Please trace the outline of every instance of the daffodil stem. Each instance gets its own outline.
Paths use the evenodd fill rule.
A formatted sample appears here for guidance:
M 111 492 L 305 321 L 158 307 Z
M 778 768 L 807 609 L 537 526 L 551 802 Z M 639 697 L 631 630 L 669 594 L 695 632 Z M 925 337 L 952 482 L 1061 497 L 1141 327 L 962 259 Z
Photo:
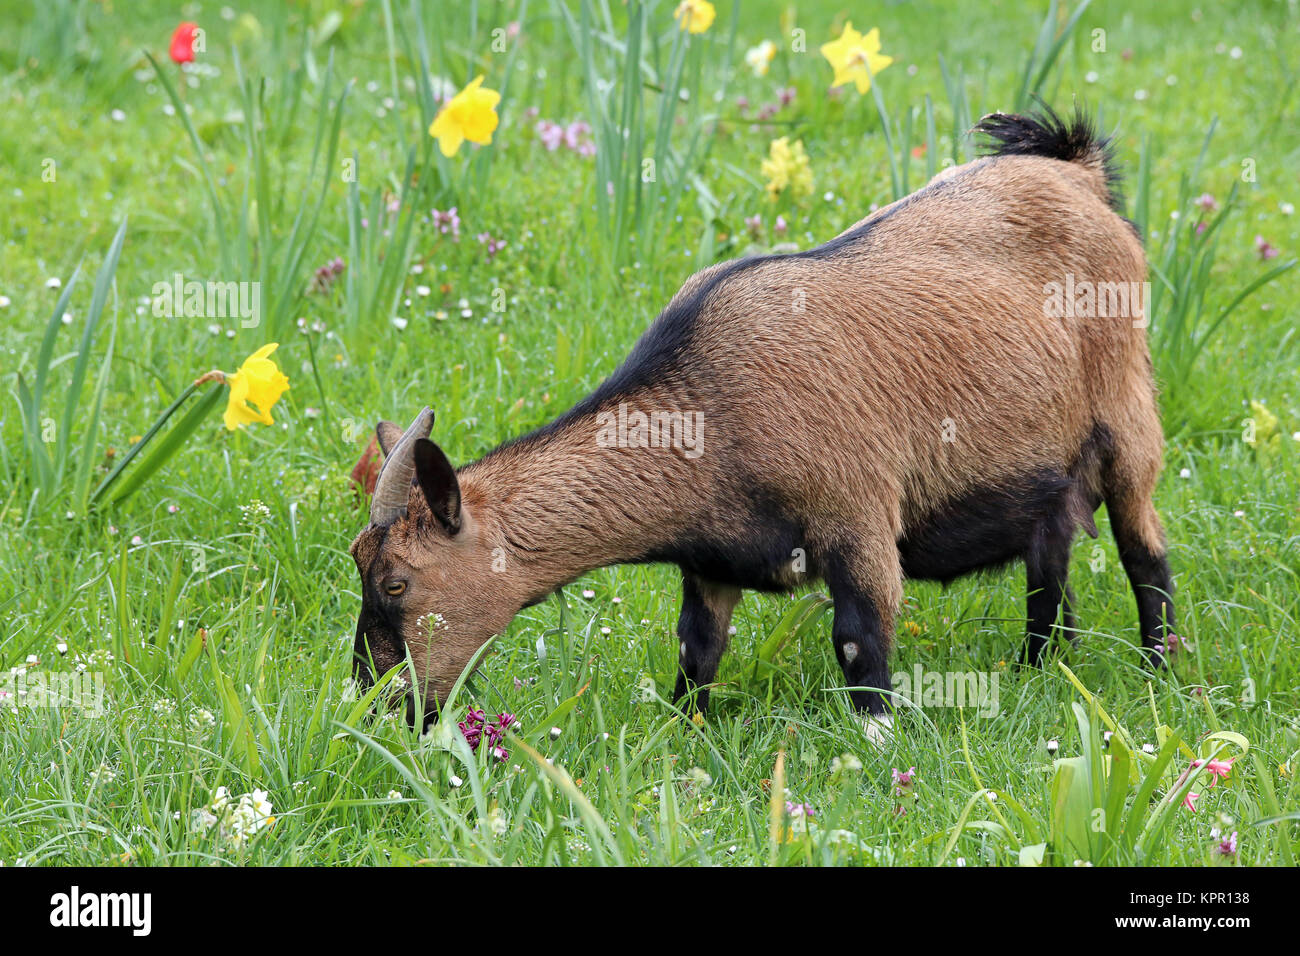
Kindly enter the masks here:
M 222 388 L 213 388 L 205 395 L 168 434 L 163 444 L 131 474 L 114 497 L 112 502 L 117 504 L 134 491 L 163 464 L 216 405 L 222 394 Z M 186 400 L 208 382 L 216 380 L 208 373 L 187 387 L 159 417 L 141 439 L 135 444 L 95 490 L 90 499 L 91 504 L 97 503 L 116 482 L 126 468 L 157 435 Z

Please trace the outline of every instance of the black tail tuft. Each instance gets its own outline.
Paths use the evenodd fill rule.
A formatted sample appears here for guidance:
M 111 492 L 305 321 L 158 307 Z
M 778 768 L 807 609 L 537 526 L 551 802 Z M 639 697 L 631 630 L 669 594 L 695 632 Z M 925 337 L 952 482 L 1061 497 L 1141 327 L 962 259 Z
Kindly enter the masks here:
M 1077 107 L 1072 120 L 1065 120 L 1044 104 L 1040 113 L 1021 115 L 997 113 L 986 115 L 974 128 L 992 140 L 985 148 L 984 155 L 1035 155 L 1097 167 L 1103 177 L 1110 204 L 1117 211 L 1122 212 L 1124 203 L 1120 187 L 1121 181 L 1111 140 L 1100 135 L 1089 118 Z

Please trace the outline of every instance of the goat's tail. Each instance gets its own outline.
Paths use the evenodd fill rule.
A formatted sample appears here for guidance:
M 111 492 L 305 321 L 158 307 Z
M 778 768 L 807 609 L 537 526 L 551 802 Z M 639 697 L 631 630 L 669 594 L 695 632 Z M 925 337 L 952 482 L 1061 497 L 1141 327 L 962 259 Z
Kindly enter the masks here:
M 985 146 L 984 155 L 1027 155 L 1042 156 L 1085 166 L 1096 173 L 1099 195 L 1118 211 L 1122 212 L 1123 200 L 1120 191 L 1120 177 L 1111 140 L 1100 135 L 1089 118 L 1077 107 L 1073 119 L 1066 121 L 1044 104 L 1041 112 L 1029 115 L 995 113 L 986 115 L 973 130 L 985 134 L 992 141 Z

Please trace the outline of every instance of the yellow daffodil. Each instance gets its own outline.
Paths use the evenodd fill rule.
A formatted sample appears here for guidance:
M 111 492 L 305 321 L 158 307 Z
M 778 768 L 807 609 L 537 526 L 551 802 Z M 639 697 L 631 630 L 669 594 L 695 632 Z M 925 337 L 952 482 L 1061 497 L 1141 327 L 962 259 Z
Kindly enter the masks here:
M 771 40 L 763 40 L 760 44 L 749 49 L 745 55 L 745 61 L 755 76 L 765 76 L 768 72 L 769 66 L 776 54 L 776 46 Z
M 682 30 L 686 30 L 693 34 L 700 34 L 706 32 L 710 27 L 715 19 L 716 13 L 714 5 L 706 0 L 683 0 L 676 9 L 674 15 L 674 20 L 678 21 Z
M 222 418 L 228 430 L 233 431 L 240 427 L 257 421 L 269 426 L 274 423 L 270 413 L 272 407 L 289 387 L 289 380 L 269 356 L 277 349 L 279 343 L 271 343 L 262 347 L 247 359 L 235 373 L 225 377 L 230 389 L 227 408 Z M 250 400 L 257 408 L 249 405 Z
M 851 81 L 855 83 L 860 94 L 865 94 L 870 88 L 873 77 L 893 62 L 893 58 L 880 53 L 881 45 L 878 28 L 873 28 L 865 35 L 855 31 L 850 22 L 846 24 L 840 39 L 821 45 L 820 51 L 834 69 L 833 87 L 839 87 Z
M 782 137 L 770 143 L 769 156 L 761 163 L 761 172 L 769 181 L 767 187 L 770 198 L 774 201 L 788 189 L 795 197 L 811 194 L 813 187 L 811 168 L 801 140 L 790 143 L 788 137 Z
M 429 130 L 430 135 L 436 138 L 441 152 L 447 157 L 454 157 L 465 140 L 481 145 L 488 145 L 499 122 L 496 107 L 500 100 L 500 94 L 494 90 L 480 88 L 485 77 L 479 76 L 449 101 L 436 116 Z

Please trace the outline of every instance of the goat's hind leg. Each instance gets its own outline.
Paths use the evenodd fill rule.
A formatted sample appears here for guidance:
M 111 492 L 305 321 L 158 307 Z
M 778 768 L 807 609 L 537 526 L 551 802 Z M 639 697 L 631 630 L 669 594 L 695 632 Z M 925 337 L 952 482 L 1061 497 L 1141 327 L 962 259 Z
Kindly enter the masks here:
M 1072 637 L 1074 625 L 1072 610 L 1073 596 L 1067 584 L 1071 543 L 1074 529 L 1074 519 L 1066 507 L 1036 522 L 1031 532 L 1025 555 L 1028 593 L 1027 600 L 1027 638 L 1022 654 L 1022 663 L 1039 667 L 1044 649 L 1056 636 Z
M 679 670 L 673 699 L 689 716 L 706 711 L 709 695 L 708 685 L 714 680 L 721 657 L 727 645 L 729 626 L 734 608 L 741 596 L 739 588 L 715 584 L 691 574 L 683 574 L 683 602 L 677 628 L 679 639 Z

